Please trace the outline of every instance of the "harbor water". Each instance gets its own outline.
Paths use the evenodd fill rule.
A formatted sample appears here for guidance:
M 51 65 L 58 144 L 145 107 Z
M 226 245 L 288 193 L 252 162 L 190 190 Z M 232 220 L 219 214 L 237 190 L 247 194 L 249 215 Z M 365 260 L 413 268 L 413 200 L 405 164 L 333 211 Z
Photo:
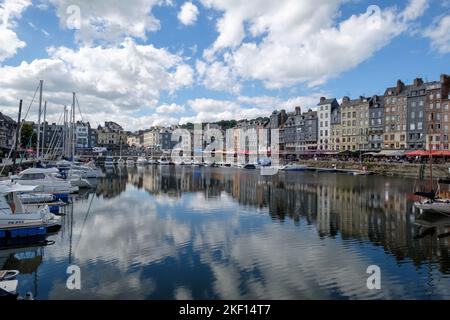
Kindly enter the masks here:
M 105 178 L 99 179 L 95 190 L 74 196 L 71 204 L 63 209 L 62 230 L 51 237 L 47 246 L 26 246 L 0 250 L 0 269 L 19 269 L 20 295 L 31 291 L 37 299 L 450 299 L 450 217 L 424 215 L 414 208 L 414 179 L 374 176 L 351 176 L 346 174 L 303 172 L 281 172 L 273 176 L 261 176 L 259 171 L 228 168 L 203 168 L 187 166 L 149 166 L 107 169 Z M 70 290 L 67 285 L 69 266 L 79 266 L 81 289 Z M 368 266 L 378 266 L 380 271 L 380 289 L 368 289 Z

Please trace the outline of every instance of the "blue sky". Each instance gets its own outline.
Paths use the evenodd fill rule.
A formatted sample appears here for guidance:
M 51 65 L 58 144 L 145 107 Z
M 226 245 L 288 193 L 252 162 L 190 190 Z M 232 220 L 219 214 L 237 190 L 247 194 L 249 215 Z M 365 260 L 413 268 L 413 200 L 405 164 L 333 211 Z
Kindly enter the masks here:
M 84 118 L 96 124 L 108 120 L 117 121 L 130 130 L 190 121 L 209 121 L 248 118 L 266 115 L 276 108 L 291 110 L 298 104 L 304 109 L 315 106 L 320 96 L 336 97 L 381 94 L 399 78 L 408 83 L 418 76 L 431 81 L 450 71 L 450 1 L 421 0 L 399 1 L 330 0 L 314 1 L 298 0 L 235 2 L 220 0 L 177 1 L 151 0 L 110 1 L 58 0 L 0 0 L 0 17 L 9 17 L 0 29 L 0 86 L 5 89 L 0 94 L 0 111 L 13 116 L 17 112 L 17 99 L 31 100 L 39 79 L 45 80 L 44 97 L 49 103 L 49 117 L 52 122 L 58 120 L 63 104 L 70 104 L 70 92 L 77 91 Z M 79 16 L 67 11 L 73 5 L 81 11 Z M 68 28 L 68 21 L 76 21 L 78 28 Z M 33 106 L 29 118 L 35 117 L 37 108 Z M 367 12 L 374 4 L 376 11 Z

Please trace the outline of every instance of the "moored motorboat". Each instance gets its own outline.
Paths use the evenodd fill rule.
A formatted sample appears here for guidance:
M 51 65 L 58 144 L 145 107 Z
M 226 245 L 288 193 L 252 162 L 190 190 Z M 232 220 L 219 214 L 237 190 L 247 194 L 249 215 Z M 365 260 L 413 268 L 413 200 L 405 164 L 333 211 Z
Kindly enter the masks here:
M 290 163 L 281 167 L 280 170 L 285 171 L 307 171 L 308 169 L 309 168 L 305 165 L 294 163 Z
M 18 296 L 17 287 L 18 289 L 18 280 L 6 280 L 4 281 L 0 281 L 0 299 L 3 300 L 16 300 Z
M 36 186 L 9 185 L 3 184 L 0 187 L 0 239 L 21 238 L 37 236 L 43 235 L 59 231 L 61 227 L 60 219 L 49 211 L 48 206 L 44 206 L 36 210 L 31 210 L 23 205 L 17 193 L 35 192 Z
M 159 161 L 159 165 L 165 166 L 166 165 L 170 165 L 170 161 L 166 158 L 165 157 L 161 157 Z
M 148 162 L 146 158 L 141 156 L 137 158 L 137 162 L 136 162 L 138 166 L 144 166 L 148 164 Z
M 105 164 L 104 162 L 105 167 L 114 167 L 114 158 L 111 156 L 107 156 L 105 159 Z
M 0 270 L 0 281 L 3 281 L 14 280 L 19 273 L 19 271 L 15 270 Z
M 129 166 L 134 166 L 135 164 L 135 162 L 133 158 L 132 157 L 128 157 L 130 158 L 127 158 L 126 165 Z
M 37 192 L 42 192 L 56 194 L 67 194 L 76 192 L 80 189 L 76 186 L 72 186 L 71 182 L 57 176 L 60 174 L 58 169 L 31 168 L 25 170 L 21 172 L 17 175 L 11 176 L 11 181 L 16 182 L 22 185 L 33 186 L 38 186 L 36 189 Z

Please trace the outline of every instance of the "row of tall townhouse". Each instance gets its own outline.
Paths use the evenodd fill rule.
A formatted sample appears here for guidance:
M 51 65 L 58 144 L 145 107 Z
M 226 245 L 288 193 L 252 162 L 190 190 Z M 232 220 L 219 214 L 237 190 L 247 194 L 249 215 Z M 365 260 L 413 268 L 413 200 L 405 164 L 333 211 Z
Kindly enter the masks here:
M 305 113 L 298 105 L 292 113 L 283 109 L 273 111 L 269 117 L 238 121 L 234 130 L 227 131 L 219 126 L 227 145 L 234 149 L 235 155 L 243 146 L 254 149 L 258 147 L 244 141 L 240 141 L 240 130 L 258 130 L 258 138 L 251 141 L 265 145 L 265 152 L 271 144 L 273 129 L 277 129 L 279 140 L 278 151 L 285 156 L 297 156 L 311 153 L 311 151 L 328 152 L 356 151 L 405 150 L 430 149 L 449 149 L 449 140 L 450 112 L 449 107 L 450 75 L 442 74 L 439 81 L 425 82 L 418 77 L 409 86 L 398 79 L 396 86 L 387 88 L 383 95 L 361 96 L 355 99 L 345 96 L 340 102 L 335 98 L 321 97 L 316 110 L 308 109 Z M 143 131 L 140 146 L 153 148 L 164 145 L 164 150 L 173 146 L 169 142 L 171 135 L 167 128 L 156 127 L 149 130 Z M 259 129 L 268 129 L 263 136 L 259 136 Z M 162 131 L 167 133 L 163 138 Z M 190 135 L 194 130 L 189 129 Z M 129 141 L 136 141 L 135 137 Z
M 319 136 L 317 142 L 317 149 L 329 151 L 378 151 L 383 149 L 400 150 L 435 149 L 449 149 L 449 140 L 450 112 L 449 107 L 450 75 L 441 75 L 440 81 L 425 82 L 420 78 L 415 79 L 411 85 L 405 85 L 400 79 L 395 87 L 391 87 L 386 90 L 384 96 L 362 97 L 357 99 L 343 98 L 340 105 L 336 99 L 321 98 L 318 107 L 318 124 Z

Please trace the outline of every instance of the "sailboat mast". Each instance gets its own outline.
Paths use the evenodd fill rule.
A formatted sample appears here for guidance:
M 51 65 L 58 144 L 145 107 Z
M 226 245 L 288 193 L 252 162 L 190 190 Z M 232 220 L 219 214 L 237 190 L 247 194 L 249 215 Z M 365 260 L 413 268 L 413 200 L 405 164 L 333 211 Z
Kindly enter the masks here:
M 14 145 L 13 162 L 12 172 L 14 173 L 15 171 L 17 155 L 18 144 L 20 137 L 20 136 L 21 116 L 23 100 L 20 100 L 19 106 L 18 119 L 17 124 L 15 141 Z
M 41 122 L 42 104 L 43 83 L 43 80 L 40 80 L 40 86 L 39 84 L 40 89 L 39 100 L 38 121 L 37 138 L 37 159 L 39 159 L 40 155 L 40 143 L 41 139 L 40 136 Z
M 46 100 L 44 104 L 44 108 L 43 115 L 44 113 L 43 120 L 43 126 L 42 149 L 42 155 L 45 155 L 45 150 L 44 152 L 46 141 L 46 114 L 47 106 L 47 102 Z
M 73 96 L 72 113 L 72 124 L 73 128 L 72 135 L 72 162 L 74 161 L 75 153 L 75 140 L 76 134 L 75 129 L 76 131 L 75 124 L 75 104 L 76 96 L 75 92 L 73 92 Z

